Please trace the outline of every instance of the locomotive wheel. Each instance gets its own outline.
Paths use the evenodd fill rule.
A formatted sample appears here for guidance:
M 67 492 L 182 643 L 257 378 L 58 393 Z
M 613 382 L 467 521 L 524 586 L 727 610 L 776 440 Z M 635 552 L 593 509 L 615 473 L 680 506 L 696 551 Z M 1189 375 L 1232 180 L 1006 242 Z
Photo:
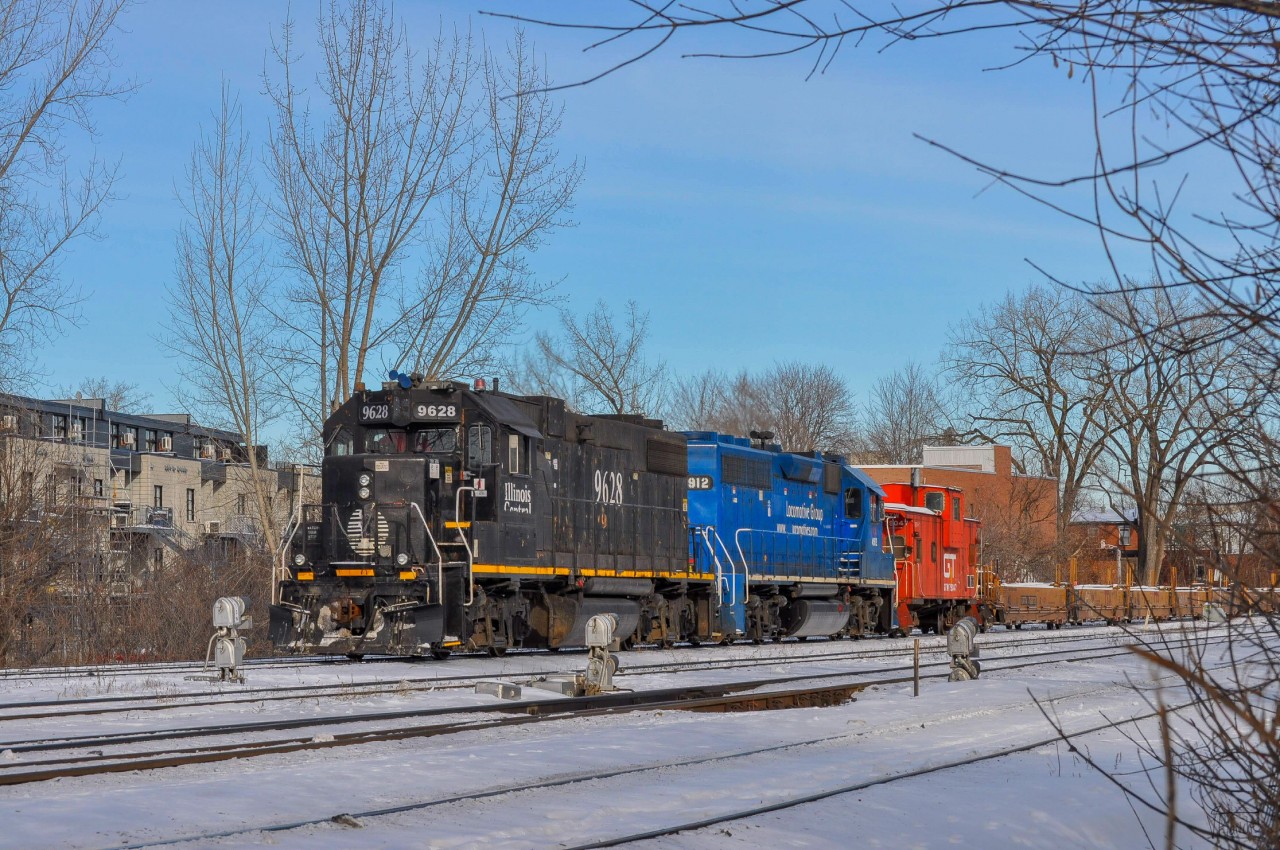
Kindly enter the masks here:
M 347 658 L 352 661 L 358 662 L 362 660 L 364 656 L 363 653 L 352 652 L 345 654 Z
M 502 657 L 506 655 L 507 651 L 507 647 L 489 646 L 486 651 L 490 657 Z
M 438 644 L 433 644 L 431 647 L 430 653 L 433 659 L 440 661 L 447 659 L 450 655 L 451 651 Z

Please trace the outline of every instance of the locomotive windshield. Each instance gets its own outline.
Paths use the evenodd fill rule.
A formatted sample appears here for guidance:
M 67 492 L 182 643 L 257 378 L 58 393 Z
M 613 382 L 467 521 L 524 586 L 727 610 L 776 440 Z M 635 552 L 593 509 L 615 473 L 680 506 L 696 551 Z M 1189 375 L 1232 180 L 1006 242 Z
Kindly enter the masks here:
M 456 450 L 457 442 L 457 435 L 455 430 L 451 428 L 434 428 L 419 431 L 415 436 L 414 445 L 414 451 L 418 453 L 450 453 Z
M 366 452 L 374 454 L 394 454 L 403 453 L 405 449 L 406 439 L 405 431 L 398 429 L 377 428 L 366 431 Z

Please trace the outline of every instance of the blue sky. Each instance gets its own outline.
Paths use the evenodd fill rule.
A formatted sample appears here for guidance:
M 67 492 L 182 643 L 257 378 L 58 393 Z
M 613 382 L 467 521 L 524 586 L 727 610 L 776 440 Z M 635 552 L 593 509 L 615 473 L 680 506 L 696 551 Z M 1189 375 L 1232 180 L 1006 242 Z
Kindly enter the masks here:
M 677 372 L 763 367 L 783 358 L 827 362 L 839 369 L 860 396 L 879 377 L 909 359 L 933 363 L 951 326 L 978 306 L 1040 279 L 1027 258 L 1069 280 L 1096 280 L 1108 271 L 1092 232 L 989 182 L 970 167 L 912 137 L 923 134 L 990 161 L 1057 177 L 1078 173 L 1091 162 L 1089 91 L 1044 60 L 997 73 L 981 69 L 1013 58 L 1011 33 L 996 36 L 897 46 L 884 52 L 846 49 L 826 73 L 806 80 L 807 60 L 723 61 L 681 59 L 672 49 L 589 85 L 561 93 L 565 114 L 559 149 L 586 164 L 571 229 L 561 231 L 532 260 L 541 276 L 563 280 L 561 295 L 586 308 L 599 297 L 619 306 L 630 296 L 651 313 L 651 345 Z M 203 3 L 152 0 L 131 10 L 117 43 L 121 72 L 142 85 L 127 101 L 99 106 L 97 151 L 122 162 L 116 200 L 102 217 L 100 240 L 79 242 L 64 269 L 85 292 L 84 320 L 41 354 L 41 392 L 77 382 L 82 373 L 135 382 L 151 393 L 156 410 L 172 409 L 173 356 L 159 344 L 180 210 L 174 194 L 200 124 L 215 110 L 223 77 L 242 93 L 249 129 L 259 141 L 266 137 L 260 78 L 272 27 L 285 18 L 286 4 L 244 0 Z M 475 14 L 480 9 L 510 8 L 571 18 L 596 5 L 473 3 L 400 3 L 412 36 L 427 38 L 440 26 L 470 26 L 494 43 L 506 40 L 511 25 Z M 609 60 L 581 52 L 588 39 L 580 33 L 533 27 L 528 33 L 559 83 L 596 74 Z M 307 36 L 316 4 L 295 3 L 292 11 Z

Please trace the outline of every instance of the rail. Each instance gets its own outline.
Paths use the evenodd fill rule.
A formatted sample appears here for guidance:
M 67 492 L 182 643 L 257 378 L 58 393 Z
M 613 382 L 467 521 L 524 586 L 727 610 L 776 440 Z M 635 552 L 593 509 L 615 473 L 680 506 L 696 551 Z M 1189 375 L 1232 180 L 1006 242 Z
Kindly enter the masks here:
M 463 491 L 475 493 L 475 486 L 459 486 L 455 492 L 455 520 L 456 528 L 467 555 L 467 577 L 468 599 L 466 603 L 470 607 L 474 602 L 474 583 L 473 576 L 474 554 L 470 543 L 466 536 L 462 524 L 461 500 Z
M 437 576 L 437 591 L 440 598 L 439 604 L 444 604 L 445 588 L 443 571 L 444 567 L 443 556 L 434 538 L 421 508 L 416 502 L 410 501 L 410 505 L 418 515 L 421 521 L 428 540 L 436 556 Z

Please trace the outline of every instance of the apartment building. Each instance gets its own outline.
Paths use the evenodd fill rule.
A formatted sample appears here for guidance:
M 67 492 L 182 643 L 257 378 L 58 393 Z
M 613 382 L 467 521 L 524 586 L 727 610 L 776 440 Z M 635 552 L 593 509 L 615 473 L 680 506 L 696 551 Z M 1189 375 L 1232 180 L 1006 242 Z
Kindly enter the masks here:
M 161 567 L 173 556 L 203 547 L 229 552 L 239 547 L 259 547 L 267 540 L 253 485 L 256 474 L 277 528 L 283 528 L 308 489 L 318 493 L 318 470 L 298 466 L 270 467 L 265 446 L 246 446 L 240 434 L 199 425 L 186 414 L 128 414 L 109 410 L 102 399 L 43 400 L 16 396 L 0 396 L 0 440 L 5 442 L 7 462 L 23 466 L 13 486 L 35 488 L 40 513 L 66 515 L 71 509 L 83 513 L 87 528 L 100 528 L 103 568 L 118 577 Z M 259 469 L 249 464 L 252 451 Z

